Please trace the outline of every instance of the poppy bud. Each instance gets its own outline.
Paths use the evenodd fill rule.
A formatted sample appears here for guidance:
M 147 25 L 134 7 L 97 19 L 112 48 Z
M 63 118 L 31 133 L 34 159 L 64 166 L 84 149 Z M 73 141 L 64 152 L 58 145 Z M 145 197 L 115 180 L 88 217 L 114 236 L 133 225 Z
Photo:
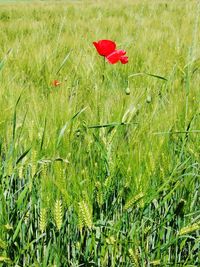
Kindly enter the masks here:
M 147 104 L 148 103 L 151 103 L 152 99 L 150 95 L 148 95 L 146 99 Z
M 130 88 L 128 86 L 125 90 L 126 95 L 130 95 Z

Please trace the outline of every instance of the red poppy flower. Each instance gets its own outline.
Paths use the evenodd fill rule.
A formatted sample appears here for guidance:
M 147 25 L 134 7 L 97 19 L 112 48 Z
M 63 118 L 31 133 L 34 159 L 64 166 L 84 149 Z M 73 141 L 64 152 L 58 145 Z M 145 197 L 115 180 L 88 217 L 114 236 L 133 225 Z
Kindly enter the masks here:
M 110 40 L 101 40 L 97 42 L 93 42 L 94 46 L 95 46 L 97 51 L 101 56 L 105 56 L 105 57 L 107 56 L 111 53 L 116 49 L 116 45 L 115 42 L 114 42 Z
M 57 86 L 62 85 L 60 84 L 62 83 L 57 80 L 53 80 L 52 85 L 56 87 Z
M 116 46 L 115 42 L 114 42 L 110 40 L 101 40 L 97 42 L 93 42 L 94 45 L 97 51 L 100 55 L 105 57 L 110 64 L 114 64 L 118 62 L 119 61 L 123 64 L 129 63 L 128 62 L 128 57 L 123 55 L 127 54 L 126 53 L 126 51 L 122 50 L 116 50 Z

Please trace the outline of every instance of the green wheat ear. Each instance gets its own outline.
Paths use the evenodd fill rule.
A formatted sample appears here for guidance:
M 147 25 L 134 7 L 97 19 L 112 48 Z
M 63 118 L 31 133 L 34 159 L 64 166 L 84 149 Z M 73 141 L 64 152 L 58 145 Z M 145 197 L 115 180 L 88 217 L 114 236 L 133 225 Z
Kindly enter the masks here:
M 49 165 L 45 164 L 43 165 L 42 166 L 42 175 L 46 178 L 48 175 L 48 166 Z
M 54 218 L 57 229 L 60 230 L 62 225 L 62 219 L 63 215 L 62 208 L 62 201 L 60 200 L 56 200 L 54 208 Z
M 83 228 L 84 226 L 84 224 L 83 219 L 80 212 L 78 212 L 78 228 L 80 231 L 81 233 Z
M 142 192 L 140 192 L 140 193 L 134 196 L 130 199 L 128 200 L 124 207 L 124 210 L 128 210 L 130 208 L 137 202 L 143 198 L 145 194 Z
M 192 232 L 196 231 L 200 229 L 200 220 L 199 222 L 192 224 L 188 226 L 184 227 L 181 229 L 180 230 L 178 233 L 179 236 L 184 235 L 186 235 Z
M 157 259 L 150 262 L 150 264 L 154 266 L 160 266 L 161 264 L 161 260 L 159 259 Z
M 92 229 L 93 225 L 92 218 L 92 213 L 90 209 L 89 208 L 88 204 L 83 200 L 78 203 L 79 210 L 78 213 L 79 219 L 79 223 L 81 222 L 80 226 L 84 226 L 90 229 Z
M 148 226 L 144 228 L 144 235 L 147 235 L 149 232 L 151 228 L 151 226 Z
M 40 216 L 39 227 L 41 232 L 45 232 L 47 224 L 47 212 L 46 208 L 42 208 L 40 211 Z
M 136 248 L 135 252 L 131 247 L 128 251 L 129 257 L 131 261 L 131 263 L 132 263 L 134 267 L 139 267 L 139 252 Z

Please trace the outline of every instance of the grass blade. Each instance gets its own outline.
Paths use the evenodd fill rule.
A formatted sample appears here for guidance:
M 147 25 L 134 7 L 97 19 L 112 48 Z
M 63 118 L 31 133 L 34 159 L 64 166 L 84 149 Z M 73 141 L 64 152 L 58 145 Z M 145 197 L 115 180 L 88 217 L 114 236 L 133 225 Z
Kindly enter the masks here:
M 12 132 L 13 142 L 15 138 L 16 125 L 17 113 L 17 107 L 20 101 L 22 94 L 23 93 L 21 93 L 16 102 L 14 110 L 13 121 L 13 134 Z
M 30 147 L 29 149 L 28 149 L 23 153 L 22 154 L 17 160 L 16 162 L 16 166 L 20 161 L 22 161 L 23 158 L 28 154 L 31 149 Z
M 45 117 L 44 129 L 42 134 L 42 138 L 40 146 L 40 150 L 42 150 L 44 142 L 46 130 L 47 119 Z
M 56 73 L 56 75 L 59 73 L 65 64 L 70 55 L 72 50 L 65 56 L 65 57 L 60 66 Z
M 153 77 L 159 79 L 166 81 L 168 81 L 168 79 L 162 76 L 154 74 L 143 72 L 139 73 L 135 73 L 128 76 L 128 78 L 139 76 L 145 75 Z
M 112 123 L 105 124 L 99 125 L 93 125 L 87 126 L 88 129 L 95 128 L 105 128 L 109 127 L 122 126 L 128 125 L 130 123 L 120 122 L 122 123 L 114 122 Z M 135 123 L 133 124 L 137 124 L 139 123 Z
M 162 76 L 148 73 L 143 73 L 149 76 L 153 77 L 166 81 L 168 81 L 168 79 Z

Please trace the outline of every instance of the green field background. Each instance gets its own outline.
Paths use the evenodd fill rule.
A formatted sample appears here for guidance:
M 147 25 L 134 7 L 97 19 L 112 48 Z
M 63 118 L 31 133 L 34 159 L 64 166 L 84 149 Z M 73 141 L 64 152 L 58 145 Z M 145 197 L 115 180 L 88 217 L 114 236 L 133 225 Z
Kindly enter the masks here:
M 0 1 L 0 266 L 43 266 L 100 266 L 139 266 L 199 266 L 200 258 L 199 248 L 200 212 L 199 206 L 200 150 L 200 36 L 199 1 L 158 1 L 130 1 L 126 0 L 102 1 Z M 112 65 L 105 61 L 97 52 L 92 42 L 102 39 L 114 40 L 117 44 L 117 48 L 126 50 L 129 61 L 125 66 L 120 63 Z M 56 87 L 51 84 L 56 79 L 62 84 Z

